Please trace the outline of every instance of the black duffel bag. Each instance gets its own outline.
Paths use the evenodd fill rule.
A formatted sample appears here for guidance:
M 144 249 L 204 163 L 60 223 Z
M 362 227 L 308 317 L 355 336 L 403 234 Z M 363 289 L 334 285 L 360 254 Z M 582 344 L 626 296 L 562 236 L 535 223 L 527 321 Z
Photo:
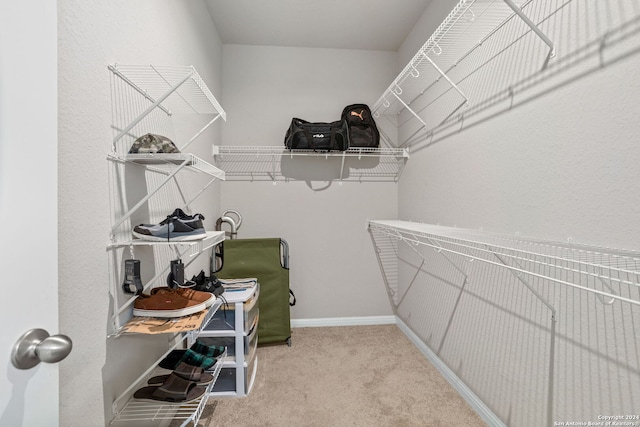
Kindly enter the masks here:
M 349 149 L 349 142 L 348 129 L 346 121 L 342 120 L 329 123 L 323 123 L 319 122 L 313 123 L 297 118 L 293 118 L 285 136 L 284 143 L 286 148 L 300 150 L 327 151 L 343 151 Z
M 341 118 L 347 122 L 349 138 L 351 147 L 359 147 L 378 148 L 380 140 L 380 134 L 372 115 L 370 108 L 365 104 L 352 104 L 344 108 L 342 113 Z

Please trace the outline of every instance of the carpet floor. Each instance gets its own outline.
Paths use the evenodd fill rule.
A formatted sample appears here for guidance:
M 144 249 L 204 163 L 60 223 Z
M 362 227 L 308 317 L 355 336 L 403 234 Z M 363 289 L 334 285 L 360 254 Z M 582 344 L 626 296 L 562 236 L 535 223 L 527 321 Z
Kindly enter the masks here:
M 486 426 L 480 418 L 409 340 L 396 325 L 294 328 L 292 332 L 292 347 L 284 345 L 259 347 L 256 379 L 249 396 L 240 398 L 210 398 L 197 427 L 340 427 L 345 426 L 362 427 L 419 427 Z

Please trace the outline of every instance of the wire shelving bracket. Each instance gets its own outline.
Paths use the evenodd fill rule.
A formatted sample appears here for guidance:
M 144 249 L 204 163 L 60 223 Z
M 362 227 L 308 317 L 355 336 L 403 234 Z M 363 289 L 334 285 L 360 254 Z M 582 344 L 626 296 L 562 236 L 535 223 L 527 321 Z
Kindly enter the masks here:
M 113 151 L 118 152 L 116 144 L 153 111 L 158 108 L 170 116 L 177 112 L 189 112 L 199 114 L 213 114 L 214 118 L 201 128 L 187 143 L 180 147 L 180 151 L 184 149 L 192 142 L 207 128 L 221 116 L 226 121 L 226 113 L 215 98 L 193 66 L 165 66 L 143 65 L 126 65 L 116 64 L 107 66 L 112 73 L 151 103 L 147 108 L 128 122 L 115 136 L 113 140 Z
M 374 116 L 389 115 L 394 125 L 407 130 L 394 145 L 400 147 L 407 147 L 432 135 L 434 131 L 457 116 L 462 117 L 462 108 L 479 105 L 496 93 L 475 94 L 461 86 L 469 76 L 460 70 L 468 62 L 473 67 L 471 57 L 482 67 L 504 52 L 528 31 L 533 33 L 549 47 L 543 67 L 556 55 L 555 44 L 522 9 L 537 0 L 525 0 L 518 6 L 511 0 L 460 0 L 449 14 L 377 100 L 372 109 Z M 513 32 L 503 31 L 508 23 L 514 20 L 524 21 L 524 28 Z M 484 51 L 483 46 L 491 39 L 497 39 L 496 48 Z

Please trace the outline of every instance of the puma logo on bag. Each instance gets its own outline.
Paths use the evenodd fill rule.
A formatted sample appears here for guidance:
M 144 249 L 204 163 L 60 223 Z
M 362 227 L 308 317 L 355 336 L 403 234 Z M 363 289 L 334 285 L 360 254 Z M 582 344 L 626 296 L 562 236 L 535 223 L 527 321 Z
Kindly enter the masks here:
M 360 118 L 360 120 L 364 120 L 363 116 L 364 110 L 361 110 L 360 113 L 354 112 L 356 111 L 352 111 L 351 110 L 350 115 L 355 116 Z

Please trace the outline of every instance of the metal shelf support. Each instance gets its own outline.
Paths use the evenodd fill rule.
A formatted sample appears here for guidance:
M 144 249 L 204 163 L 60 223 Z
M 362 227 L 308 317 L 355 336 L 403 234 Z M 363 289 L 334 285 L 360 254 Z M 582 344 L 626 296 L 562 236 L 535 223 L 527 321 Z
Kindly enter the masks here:
M 464 99 L 464 104 L 468 104 L 468 98 L 453 81 L 448 77 L 446 73 L 441 70 L 437 65 L 427 54 L 423 52 L 424 56 L 427 60 L 440 75 L 451 85 L 454 90 L 460 94 Z M 509 0 L 504 0 L 507 1 Z
M 114 137 L 113 144 L 113 148 L 115 152 L 115 144 L 137 124 L 147 116 L 152 111 L 157 107 L 173 93 L 183 84 L 191 78 L 193 74 L 193 70 L 185 76 L 185 77 L 167 91 L 141 114 L 137 117 Z M 114 66 L 109 66 L 108 68 L 117 75 L 140 92 L 140 89 L 135 86 L 131 81 L 123 76 Z
M 528 17 L 518 6 L 514 4 L 512 0 L 502 0 L 527 24 L 534 32 L 550 49 L 547 59 L 547 61 L 552 58 L 556 55 L 554 43 L 542 32 L 536 24 L 531 21 Z M 546 61 L 545 64 L 546 67 Z
M 183 151 L 208 128 L 216 121 L 221 117 L 222 117 L 222 114 L 218 114 L 210 121 L 197 133 L 186 143 L 181 147 L 179 147 L 179 151 Z

